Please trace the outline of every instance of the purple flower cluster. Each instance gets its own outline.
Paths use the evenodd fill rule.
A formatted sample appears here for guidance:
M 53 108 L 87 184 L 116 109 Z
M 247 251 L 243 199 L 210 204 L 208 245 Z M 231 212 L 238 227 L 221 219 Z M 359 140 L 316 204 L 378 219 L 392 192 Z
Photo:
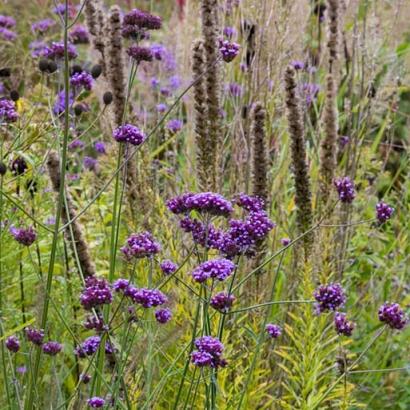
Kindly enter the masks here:
M 28 327 L 24 329 L 27 340 L 36 345 L 41 346 L 43 342 L 44 336 L 44 330 L 30 327 Z
M 65 47 L 63 42 L 52 42 L 50 46 L 45 47 L 43 51 L 43 57 L 45 57 L 51 59 L 63 59 L 64 57 Z M 68 57 L 71 61 L 71 59 L 75 59 L 78 55 L 77 51 L 74 45 L 68 43 L 67 50 Z
M 59 3 L 53 8 L 53 12 L 58 15 L 62 17 L 65 15 L 66 7 L 65 3 Z M 68 16 L 69 18 L 73 18 L 75 17 L 77 12 L 76 7 L 76 6 L 69 4 L 68 5 Z
M 127 240 L 127 242 L 125 246 L 121 248 L 122 252 L 127 259 L 131 259 L 132 257 L 137 258 L 150 257 L 160 252 L 161 248 L 160 243 L 156 242 L 151 233 L 145 232 L 132 234 Z
M 36 240 L 37 236 L 36 232 L 33 227 L 30 227 L 26 229 L 24 228 L 20 228 L 10 227 L 10 232 L 16 241 L 22 245 L 26 246 L 30 246 Z
M 1 15 L 0 16 L 0 27 L 9 28 L 13 28 L 16 24 L 16 23 L 15 19 L 9 16 Z
M 334 311 L 338 308 L 344 305 L 346 298 L 345 294 L 343 289 L 339 283 L 329 283 L 331 284 L 322 285 L 317 288 L 314 293 L 314 297 L 317 302 L 315 306 L 318 313 L 320 313 L 329 310 Z
M 210 305 L 215 309 L 221 312 L 227 312 L 232 306 L 235 300 L 235 298 L 233 295 L 226 292 L 219 292 L 211 298 Z
M 75 44 L 88 44 L 89 42 L 89 34 L 85 26 L 79 24 L 75 26 L 74 26 L 72 30 L 70 30 L 69 34 L 69 38 L 72 43 Z
M 348 320 L 345 313 L 336 312 L 334 319 L 334 323 L 336 332 L 340 335 L 351 336 L 352 333 L 355 327 L 355 323 L 353 322 Z
M 124 291 L 130 286 L 130 284 L 129 280 L 122 278 L 120 278 L 114 282 L 112 286 L 113 290 L 117 292 Z
M 135 32 L 143 30 L 156 30 L 160 29 L 162 25 L 162 21 L 160 17 L 138 9 L 134 9 L 128 13 L 124 16 L 123 23 L 123 27 L 128 28 L 126 27 L 131 27 L 135 28 Z
M 155 317 L 158 323 L 163 324 L 164 324 L 171 320 L 172 316 L 170 309 L 166 308 L 162 309 L 159 309 L 155 311 Z
M 61 115 L 65 110 L 65 90 L 63 90 L 57 94 L 57 99 L 53 107 L 53 113 L 57 115 Z M 74 97 L 71 91 L 69 94 L 69 99 L 68 103 L 69 107 L 71 107 L 74 101 Z
M 390 219 L 392 215 L 394 212 L 394 208 L 383 202 L 379 202 L 376 206 L 376 214 L 377 218 L 380 223 L 383 223 Z
M 304 65 L 303 61 L 295 60 L 291 62 L 291 64 L 295 70 L 303 70 L 305 65 Z
M 380 321 L 386 323 L 390 328 L 400 330 L 405 327 L 409 320 L 405 313 L 401 308 L 399 304 L 395 303 L 385 303 L 379 308 L 378 315 Z
M 82 87 L 86 90 L 91 90 L 93 85 L 93 77 L 88 72 L 84 71 L 80 72 L 77 72 L 72 75 L 70 79 L 70 84 L 74 87 L 80 88 Z
M 227 259 L 215 259 L 204 262 L 200 265 L 192 272 L 192 276 L 194 280 L 200 283 L 205 281 L 210 278 L 216 279 L 220 281 L 223 281 L 232 274 L 235 268 L 235 264 L 231 261 Z
M 131 286 L 125 293 L 125 295 L 130 297 L 135 303 L 139 304 L 145 308 L 149 308 L 159 306 L 165 304 L 168 300 L 166 296 L 160 291 L 156 289 L 150 289 L 142 288 L 138 289 Z
M 18 352 L 20 348 L 20 344 L 19 340 L 15 335 L 8 337 L 5 342 L 6 348 L 10 351 L 14 353 Z
M 2 27 L 0 27 L 0 37 L 6 41 L 10 41 L 11 42 L 13 41 L 17 38 L 17 34 L 14 32 L 6 28 Z
M 100 141 L 96 141 L 98 142 L 95 142 L 94 147 L 95 151 L 99 154 L 106 154 L 106 148 L 104 142 Z
M 180 131 L 183 127 L 183 123 L 181 120 L 177 119 L 173 119 L 167 122 L 169 123 L 166 124 L 166 128 L 174 134 Z
M 98 160 L 94 158 L 89 156 L 85 156 L 83 160 L 83 164 L 86 169 L 92 171 L 96 171 L 98 168 Z
M 137 127 L 130 124 L 126 124 L 121 126 L 114 130 L 113 135 L 114 139 L 118 142 L 126 142 L 132 145 L 137 146 L 143 143 L 146 137 L 144 133 Z
M 55 341 L 50 341 L 43 344 L 42 347 L 43 352 L 48 355 L 53 356 L 57 355 L 62 349 L 62 345 L 59 343 Z
M 233 202 L 238 206 L 248 211 L 253 211 L 255 212 L 260 211 L 264 209 L 264 200 L 261 198 L 257 196 L 251 196 L 244 193 L 240 193 L 236 195 L 235 196 Z
M 153 60 L 153 55 L 151 49 L 147 47 L 143 47 L 136 45 L 131 45 L 127 50 L 127 54 L 134 60 L 138 63 L 145 61 L 149 62 Z
M 352 203 L 356 195 L 355 192 L 355 188 L 353 183 L 349 177 L 345 177 L 341 178 L 335 179 L 334 184 L 338 193 L 340 201 L 344 203 Z
M 100 315 L 91 314 L 86 317 L 86 320 L 82 323 L 85 329 L 92 330 L 101 331 L 108 328 L 104 323 L 103 317 Z
M 195 340 L 195 346 L 198 350 L 193 351 L 191 355 L 191 359 L 194 365 L 201 367 L 210 367 L 215 368 L 222 367 L 226 366 L 226 361 L 222 357 L 222 355 L 224 348 L 223 344 L 221 343 L 219 339 L 209 336 L 204 336 Z
M 315 100 L 320 90 L 320 86 L 318 84 L 312 83 L 304 83 L 302 87 L 302 91 L 306 101 L 306 103 L 309 107 Z
M 31 28 L 33 32 L 38 34 L 42 34 L 46 33 L 49 29 L 55 25 L 56 23 L 54 20 L 50 19 L 45 19 L 41 20 L 32 24 L 31 27 Z
M 282 331 L 281 327 L 275 324 L 270 323 L 268 324 L 267 324 L 265 328 L 266 332 L 270 335 L 270 337 L 275 339 L 279 337 L 282 333 Z
M 5 99 L 0 99 L 0 122 L 3 121 L 8 123 L 15 122 L 18 118 L 18 114 L 16 110 L 16 106 L 14 101 Z
M 87 400 L 87 403 L 89 407 L 94 408 L 100 408 L 104 406 L 105 402 L 105 401 L 103 398 L 95 396 Z
M 113 298 L 111 288 L 108 282 L 104 279 L 99 279 L 95 277 L 90 277 L 86 279 L 85 287 L 80 297 L 80 302 L 83 307 L 88 310 L 104 304 L 110 304 Z
M 240 47 L 238 43 L 232 42 L 228 40 L 220 40 L 219 46 L 219 50 L 222 56 L 222 57 L 225 62 L 229 62 L 233 61 L 238 54 L 240 49 Z
M 176 264 L 169 260 L 165 260 L 161 262 L 160 267 L 161 271 L 166 275 L 169 275 L 174 273 L 178 268 L 178 267 Z
M 81 358 L 85 358 L 87 356 L 94 355 L 92 354 L 96 353 L 99 347 L 101 340 L 100 336 L 91 336 L 86 339 L 80 345 L 75 348 L 74 352 L 77 356 Z M 113 353 L 113 349 L 110 343 L 106 342 L 105 349 L 105 353 L 107 354 L 111 354 Z

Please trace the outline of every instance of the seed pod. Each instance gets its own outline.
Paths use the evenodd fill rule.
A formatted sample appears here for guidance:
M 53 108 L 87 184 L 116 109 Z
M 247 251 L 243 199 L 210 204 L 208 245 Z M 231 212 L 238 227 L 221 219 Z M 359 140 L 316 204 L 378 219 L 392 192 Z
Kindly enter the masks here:
M 103 101 L 105 105 L 108 105 L 112 103 L 113 99 L 113 94 L 109 91 L 108 91 L 104 93 L 103 97 Z
M 19 100 L 20 96 L 18 91 L 16 90 L 12 90 L 10 93 L 10 99 L 15 102 Z
M 80 73 L 84 70 L 83 69 L 80 65 L 76 64 L 71 67 L 71 75 L 78 73 Z
M 10 77 L 11 73 L 11 69 L 7 67 L 0 69 L 0 77 Z
M 83 110 L 83 106 L 80 104 L 78 104 L 74 106 L 74 112 L 76 116 L 80 116 L 82 114 Z
M 38 66 L 41 72 L 44 72 L 49 71 L 49 60 L 43 58 L 39 60 Z
M 47 70 L 50 74 L 55 72 L 57 69 L 58 68 L 56 63 L 53 61 L 49 61 L 48 66 L 48 70 Z
M 99 64 L 97 64 L 93 66 L 91 70 L 91 74 L 94 79 L 96 79 L 101 75 L 102 71 L 102 66 Z
M 23 157 L 19 157 L 12 161 L 12 162 L 10 166 L 11 170 L 14 175 L 22 175 L 28 168 L 28 166 L 26 162 Z
M 7 166 L 2 162 L 0 162 L 0 175 L 3 176 L 6 174 L 7 170 Z

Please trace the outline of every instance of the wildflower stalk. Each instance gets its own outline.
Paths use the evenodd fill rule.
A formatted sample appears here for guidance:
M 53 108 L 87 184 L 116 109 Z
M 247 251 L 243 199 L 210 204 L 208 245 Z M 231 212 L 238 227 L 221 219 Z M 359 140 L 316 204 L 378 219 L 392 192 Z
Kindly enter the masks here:
M 60 222 L 64 201 L 64 193 L 66 169 L 69 128 L 69 96 L 70 92 L 68 46 L 68 0 L 65 0 L 64 27 L 64 87 L 65 95 L 63 139 L 61 158 L 60 186 L 57 205 L 54 230 L 51 248 L 50 258 L 47 275 L 46 288 L 46 292 L 41 319 L 41 328 L 46 329 L 48 317 L 48 313 L 54 270 L 59 232 Z M 30 382 L 28 388 L 27 399 L 24 406 L 25 410 L 31 410 L 35 404 L 34 396 L 37 385 L 37 381 L 42 351 L 40 347 L 36 346 L 35 357 L 33 370 Z

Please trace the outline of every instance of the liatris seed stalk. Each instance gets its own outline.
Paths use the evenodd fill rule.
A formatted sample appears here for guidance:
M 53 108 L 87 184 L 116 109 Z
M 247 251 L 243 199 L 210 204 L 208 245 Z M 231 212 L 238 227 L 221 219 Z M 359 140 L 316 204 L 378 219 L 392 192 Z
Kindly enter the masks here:
M 332 74 L 329 74 L 326 79 L 327 88 L 323 121 L 324 125 L 325 135 L 321 142 L 320 169 L 320 179 L 321 199 L 324 205 L 327 203 L 332 188 L 332 184 L 334 176 L 334 172 L 336 167 L 336 161 L 338 125 L 338 116 L 336 100 L 335 82 Z
M 327 46 L 329 54 L 329 71 L 331 74 L 333 67 L 334 63 L 338 58 L 339 50 L 339 0 L 327 0 L 328 8 L 328 37 Z
M 72 221 L 70 225 L 66 227 L 66 231 L 67 237 L 71 239 L 70 243 L 73 253 L 77 254 L 82 273 L 84 277 L 94 276 L 96 273 L 95 266 L 91 259 L 88 246 L 84 238 L 81 227 L 77 220 L 74 220 L 76 213 L 70 196 L 66 191 L 66 206 L 63 206 L 62 211 L 62 221 L 66 224 Z M 51 151 L 47 163 L 48 170 L 53 189 L 58 194 L 60 187 L 60 163 L 58 155 L 55 151 Z M 70 233 L 70 232 L 72 232 L 72 239 Z
M 194 44 L 193 48 L 192 65 L 194 88 L 195 132 L 196 133 L 197 153 L 197 161 L 196 165 L 198 181 L 198 187 L 200 191 L 209 191 L 210 189 L 209 183 L 211 179 L 212 169 L 213 169 L 212 164 L 209 160 L 209 146 L 207 120 L 206 90 L 203 78 L 204 68 L 205 70 L 204 57 L 205 59 L 203 42 L 201 40 L 197 40 Z
M 220 106 L 220 72 L 219 55 L 218 38 L 219 34 L 218 23 L 218 0 L 202 0 L 201 6 L 202 28 L 206 61 L 206 85 L 207 103 L 208 151 L 208 160 L 213 170 L 210 183 L 211 190 L 218 191 L 218 178 L 221 173 L 221 154 L 223 141 L 222 136 Z
M 303 118 L 300 106 L 300 100 L 297 94 L 296 74 L 293 67 L 289 66 L 286 70 L 285 76 L 286 100 L 289 134 L 291 139 L 291 146 L 292 164 L 294 176 L 295 190 L 295 202 L 297 209 L 296 223 L 300 234 L 307 231 L 311 227 L 312 221 L 312 213 L 311 194 L 309 173 L 306 154 Z M 312 242 L 312 235 L 308 234 L 304 238 L 306 256 L 310 253 L 310 249 Z

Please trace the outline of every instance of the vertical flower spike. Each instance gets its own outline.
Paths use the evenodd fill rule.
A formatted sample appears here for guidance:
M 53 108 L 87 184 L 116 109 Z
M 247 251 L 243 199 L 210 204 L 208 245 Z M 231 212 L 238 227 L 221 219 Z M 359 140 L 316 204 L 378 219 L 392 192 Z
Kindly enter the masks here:
M 327 6 L 328 14 L 328 40 L 327 44 L 329 55 L 329 72 L 331 74 L 334 63 L 338 58 L 339 36 L 339 0 L 327 0 L 328 8 Z
M 312 211 L 311 196 L 309 172 L 306 157 L 303 119 L 298 95 L 296 90 L 297 86 L 294 67 L 289 66 L 286 70 L 285 76 L 286 96 L 286 101 L 289 132 L 291 140 L 291 151 L 295 185 L 295 202 L 297 209 L 297 225 L 300 234 L 306 231 L 311 227 L 312 221 Z M 309 255 L 312 242 L 312 235 L 307 235 L 304 237 L 305 251 Z
M 337 137 L 338 129 L 338 119 L 335 84 L 334 79 L 332 74 L 328 74 L 326 80 L 327 88 L 323 122 L 324 122 L 325 135 L 321 142 L 320 167 L 321 198 L 324 205 L 327 203 L 329 196 L 336 166 Z
M 252 116 L 252 184 L 253 194 L 255 197 L 262 198 L 266 207 L 268 196 L 267 176 L 268 168 L 267 147 L 265 133 L 265 121 L 266 113 L 261 104 L 259 102 L 254 105 Z
M 218 19 L 218 0 L 203 0 L 201 4 L 202 31 L 204 39 L 204 45 L 206 60 L 206 75 L 207 115 L 208 141 L 208 161 L 212 172 L 210 184 L 210 189 L 214 191 L 218 191 L 218 177 L 221 173 L 222 142 L 221 118 L 220 113 L 220 72 L 219 51 L 218 36 L 219 38 Z

